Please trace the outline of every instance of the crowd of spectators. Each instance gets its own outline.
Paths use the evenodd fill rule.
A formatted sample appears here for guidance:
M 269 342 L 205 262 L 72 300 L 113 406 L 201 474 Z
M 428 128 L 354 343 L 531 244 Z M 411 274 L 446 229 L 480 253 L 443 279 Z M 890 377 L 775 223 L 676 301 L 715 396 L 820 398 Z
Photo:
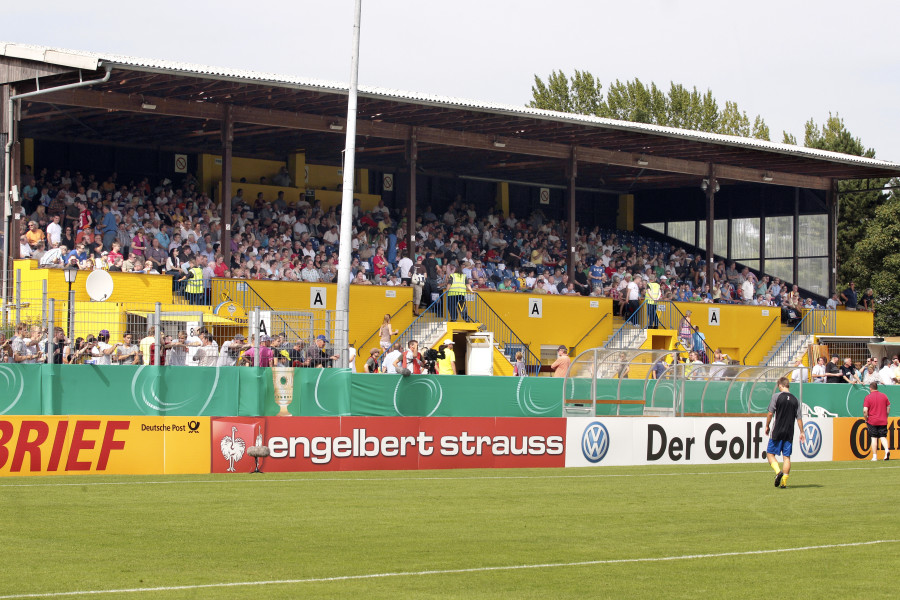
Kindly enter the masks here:
M 96 336 L 92 334 L 69 340 L 61 327 L 55 327 L 52 337 L 47 328 L 21 323 L 16 325 L 14 335 L 9 338 L 0 331 L 0 364 L 57 364 L 78 365 L 89 364 L 103 366 L 127 365 L 212 366 L 283 366 L 332 368 L 338 357 L 325 335 L 319 335 L 309 344 L 303 340 L 289 341 L 284 333 L 273 336 L 260 335 L 258 343 L 252 335 L 249 340 L 242 334 L 236 334 L 220 346 L 210 331 L 203 327 L 186 331 L 178 331 L 175 336 L 160 333 L 158 351 L 156 329 L 151 326 L 143 338 L 128 332 L 124 333 L 121 340 L 111 340 L 109 330 L 101 330 Z M 355 349 L 351 343 L 350 350 L 351 365 L 355 359 Z
M 414 248 L 410 244 L 407 208 L 390 208 L 382 201 L 370 210 L 363 210 L 358 199 L 353 204 L 352 283 L 357 285 L 422 286 L 417 295 L 425 304 L 447 287 L 452 269 L 463 272 L 474 290 L 611 297 L 621 315 L 645 296 L 650 280 L 659 284 L 659 301 L 734 303 L 780 307 L 789 323 L 804 308 L 874 308 L 872 289 L 858 297 L 853 283 L 820 306 L 813 298 L 802 298 L 797 285 L 719 260 L 709 283 L 705 261 L 685 250 L 628 232 L 581 227 L 575 237 L 573 274 L 567 273 L 567 223 L 548 219 L 539 208 L 524 218 L 468 203 L 458 196 L 441 214 L 428 207 L 414 219 Z M 152 185 L 148 177 L 123 183 L 114 172 L 106 177 L 43 169 L 37 174 L 23 173 L 22 208 L 28 227 L 20 239 L 19 253 L 47 267 L 75 266 L 79 268 L 166 275 L 173 278 L 173 289 L 198 304 L 206 303 L 212 277 L 317 282 L 336 281 L 340 212 L 333 207 L 324 208 L 302 188 L 293 200 L 280 191 L 268 198 L 260 191 L 255 198 L 246 198 L 240 187 L 232 200 L 231 263 L 226 264 L 220 245 L 223 237 L 221 206 L 213 202 L 190 173 L 178 185 L 166 178 Z M 290 184 L 290 177 L 283 168 L 273 179 Z

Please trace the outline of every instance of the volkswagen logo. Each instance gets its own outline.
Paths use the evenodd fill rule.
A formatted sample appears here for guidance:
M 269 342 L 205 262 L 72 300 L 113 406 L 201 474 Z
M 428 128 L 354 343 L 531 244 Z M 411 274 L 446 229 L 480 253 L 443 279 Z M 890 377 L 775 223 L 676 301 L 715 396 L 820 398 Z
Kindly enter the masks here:
M 805 440 L 801 445 L 802 454 L 807 458 L 813 458 L 817 456 L 821 449 L 822 445 L 822 433 L 820 428 L 814 421 L 807 421 L 804 425 L 803 432 L 805 436 Z
M 585 458 L 592 463 L 597 463 L 603 460 L 608 451 L 610 442 L 608 430 L 601 422 L 594 422 L 587 426 L 583 433 L 582 440 L 582 451 Z

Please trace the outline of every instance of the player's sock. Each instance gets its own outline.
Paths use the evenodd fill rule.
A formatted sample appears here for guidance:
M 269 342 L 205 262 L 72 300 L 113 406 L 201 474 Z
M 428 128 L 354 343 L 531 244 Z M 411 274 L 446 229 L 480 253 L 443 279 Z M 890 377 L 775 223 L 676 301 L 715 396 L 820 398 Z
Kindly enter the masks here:
M 786 487 L 786 486 L 789 476 L 788 474 L 784 474 L 781 480 L 781 486 L 782 488 Z
M 778 464 L 777 461 L 770 462 L 770 466 L 776 474 L 777 474 L 781 472 L 781 468 Z

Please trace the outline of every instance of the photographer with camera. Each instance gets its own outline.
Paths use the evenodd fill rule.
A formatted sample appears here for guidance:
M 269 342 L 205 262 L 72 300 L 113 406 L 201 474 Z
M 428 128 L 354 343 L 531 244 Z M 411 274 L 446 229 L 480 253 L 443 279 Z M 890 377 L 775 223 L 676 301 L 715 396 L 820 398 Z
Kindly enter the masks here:
M 408 342 L 408 349 L 402 353 L 400 360 L 400 367 L 397 371 L 406 376 L 413 374 L 422 374 L 422 357 L 418 350 L 418 343 L 415 339 Z
M 440 351 L 430 348 L 423 353 L 422 364 L 424 373 L 434 375 L 438 374 L 437 361 L 445 357 L 445 353 L 443 347 Z

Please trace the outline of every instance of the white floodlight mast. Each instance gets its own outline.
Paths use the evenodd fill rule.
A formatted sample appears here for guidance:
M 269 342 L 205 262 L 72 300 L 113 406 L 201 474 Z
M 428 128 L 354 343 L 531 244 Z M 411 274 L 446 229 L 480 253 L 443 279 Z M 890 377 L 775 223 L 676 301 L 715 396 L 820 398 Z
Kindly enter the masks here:
M 355 153 L 360 32 L 361 12 L 361 0 L 355 0 L 350 82 L 346 128 L 346 140 L 343 164 L 343 180 L 337 281 L 336 316 L 335 325 L 334 342 L 339 358 L 337 366 L 341 368 L 349 367 L 349 306 L 353 193 L 354 189 Z

